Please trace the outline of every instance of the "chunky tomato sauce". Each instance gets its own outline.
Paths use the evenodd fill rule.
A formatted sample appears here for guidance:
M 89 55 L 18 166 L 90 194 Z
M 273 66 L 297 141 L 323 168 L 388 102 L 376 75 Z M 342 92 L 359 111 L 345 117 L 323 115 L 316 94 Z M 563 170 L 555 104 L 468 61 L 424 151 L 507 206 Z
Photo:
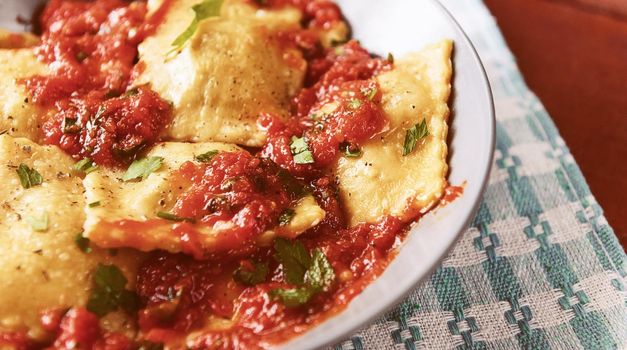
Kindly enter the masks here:
M 294 6 L 303 12 L 303 30 L 276 34 L 280 48 L 299 51 L 307 64 L 305 86 L 293 99 L 292 116 L 288 121 L 261 111 L 258 124 L 267 130 L 268 138 L 263 147 L 246 152 L 218 152 L 202 162 L 185 162 L 175 174 L 183 190 L 170 214 L 179 221 L 172 233 L 186 243 L 183 253 L 151 252 L 140 268 L 136 282 L 140 308 L 136 315 L 140 331 L 137 340 L 101 330 L 97 316 L 84 309 L 55 310 L 43 315 L 42 324 L 52 335 L 50 344 L 35 344 L 21 333 L 0 333 L 0 344 L 12 344 L 19 349 L 48 347 L 58 349 L 79 347 L 87 349 L 136 349 L 142 344 L 167 344 L 173 348 L 214 349 L 250 349 L 263 348 L 305 331 L 344 307 L 384 270 L 405 235 L 406 223 L 394 217 L 382 217 L 378 222 L 350 227 L 338 195 L 338 187 L 328 170 L 340 157 L 359 157 L 362 145 L 388 128 L 381 104 L 382 93 L 373 76 L 392 68 L 393 62 L 373 56 L 354 40 L 328 49 L 321 46 L 320 32 L 343 20 L 338 6 L 327 0 L 250 0 L 256 6 L 272 8 Z M 98 0 L 93 2 L 62 0 L 51 0 L 41 16 L 42 43 L 35 49 L 39 59 L 51 67 L 52 75 L 32 77 L 23 81 L 35 103 L 53 107 L 56 112 L 43 125 L 45 143 L 57 145 L 76 158 L 89 157 L 104 166 L 122 166 L 159 140 L 159 134 L 170 120 L 171 106 L 147 87 L 129 88 L 134 72 L 142 68 L 137 64 L 137 46 L 157 25 L 169 2 L 151 18 L 146 18 L 146 3 L 142 1 Z M 325 213 L 324 220 L 290 242 L 300 242 L 306 252 L 322 253 L 334 273 L 331 283 L 322 288 L 312 286 L 306 301 L 296 305 L 288 303 L 275 295 L 277 290 L 305 288 L 286 277 L 286 265 L 278 260 L 278 246 L 258 244 L 254 241 L 267 230 L 281 226 L 282 217 L 306 194 L 312 194 Z M 227 233 L 219 237 L 220 254 L 205 254 L 199 242 L 198 225 L 214 225 L 223 221 L 233 224 Z M 298 160 L 294 148 L 294 142 L 304 143 L 309 153 Z M 447 191 L 447 199 L 452 199 L 459 191 Z M 188 341 L 185 337 L 192 332 L 197 336 Z
M 150 20 L 146 18 L 146 2 L 138 1 L 129 3 L 122 0 L 99 0 L 94 2 L 50 0 L 40 18 L 40 24 L 43 31 L 41 44 L 35 48 L 36 57 L 50 68 L 51 74 L 43 76 L 36 76 L 23 80 L 34 103 L 51 108 L 57 111 L 50 119 L 43 121 L 44 141 L 49 144 L 55 144 L 76 158 L 89 157 L 100 165 L 116 165 L 128 163 L 139 151 L 155 142 L 163 128 L 170 119 L 170 105 L 147 87 L 128 90 L 137 56 L 137 46 L 156 27 L 155 20 L 163 13 L 158 11 Z

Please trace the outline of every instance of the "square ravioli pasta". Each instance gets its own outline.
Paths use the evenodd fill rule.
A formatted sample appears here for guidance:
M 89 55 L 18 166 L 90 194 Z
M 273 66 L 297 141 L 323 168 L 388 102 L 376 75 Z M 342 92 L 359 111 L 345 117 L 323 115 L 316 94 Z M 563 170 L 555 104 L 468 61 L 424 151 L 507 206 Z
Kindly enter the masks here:
M 162 97 L 173 104 L 173 119 L 163 134 L 169 139 L 179 141 L 218 141 L 250 146 L 261 146 L 265 139 L 265 131 L 256 122 L 261 113 L 276 115 L 284 119 L 289 116 L 291 99 L 297 94 L 303 84 L 307 63 L 285 33 L 295 32 L 301 29 L 302 13 L 292 6 L 278 9 L 260 9 L 243 0 L 227 0 L 222 4 L 220 16 L 211 17 L 199 23 L 196 31 L 182 48 L 173 48 L 172 44 L 194 18 L 192 7 L 199 0 L 185 0 L 172 3 L 163 22 L 154 35 L 146 39 L 139 47 L 139 58 L 142 69 L 134 85 L 147 84 Z M 348 30 L 343 22 L 319 34 L 325 41 L 344 40 Z M 153 9 L 162 3 L 156 1 L 151 3 Z
M 440 200 L 447 184 L 446 175 L 448 170 L 447 159 L 447 138 L 449 109 L 447 103 L 450 93 L 452 41 L 445 40 L 397 60 L 393 69 L 376 77 L 382 93 L 382 107 L 389 122 L 388 130 L 364 144 L 360 158 L 341 157 L 335 167 L 341 196 L 352 225 L 362 222 L 374 222 L 383 216 L 390 215 L 407 220 L 415 219 L 417 213 L 426 211 Z M 410 153 L 405 155 L 405 141 L 408 129 L 419 126 L 424 121 L 429 134 L 420 139 Z
M 174 253 L 181 252 L 203 259 L 209 255 L 254 248 L 257 244 L 268 245 L 276 235 L 292 238 L 323 221 L 324 213 L 311 195 L 299 190 L 292 190 L 294 179 L 271 162 L 253 156 L 246 151 L 234 145 L 219 143 L 182 143 L 170 142 L 156 145 L 142 160 L 131 165 L 126 172 L 119 170 L 96 170 L 87 175 L 84 181 L 86 192 L 86 210 L 85 236 L 100 247 L 108 248 L 129 247 L 143 251 L 164 250 Z M 154 164 L 153 171 L 141 178 L 129 178 L 133 168 L 142 162 Z
M 133 288 L 135 276 L 141 253 L 122 250 L 112 257 L 107 251 L 92 247 L 81 249 L 76 242 L 81 232 L 85 215 L 81 212 L 84 204 L 82 180 L 73 171 L 73 160 L 54 146 L 40 146 L 26 139 L 0 135 L 0 174 L 3 184 L 0 188 L 0 275 L 0 332 L 25 331 L 32 339 L 44 340 L 48 335 L 39 320 L 43 312 L 85 306 L 91 293 L 93 272 L 100 264 L 117 266 L 130 282 L 127 288 Z M 124 330 L 134 323 L 122 313 L 110 315 L 102 321 L 109 330 Z

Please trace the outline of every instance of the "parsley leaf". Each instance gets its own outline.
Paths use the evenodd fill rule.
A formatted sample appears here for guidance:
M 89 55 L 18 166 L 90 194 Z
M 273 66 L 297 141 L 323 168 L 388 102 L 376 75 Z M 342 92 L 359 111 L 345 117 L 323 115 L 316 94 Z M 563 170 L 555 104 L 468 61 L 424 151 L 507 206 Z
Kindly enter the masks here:
M 339 149 L 344 153 L 346 157 L 353 158 L 357 158 L 361 156 L 363 152 L 358 148 L 353 146 L 349 143 L 348 142 L 344 142 L 339 145 Z
M 88 206 L 89 208 L 93 208 L 98 207 L 101 205 L 101 201 L 95 201 L 88 204 Z
M 101 317 L 112 311 L 122 309 L 130 313 L 134 312 L 138 306 L 138 296 L 133 292 L 125 289 L 127 282 L 126 278 L 119 268 L 114 265 L 107 265 L 99 264 L 94 272 L 92 280 L 93 285 L 92 292 L 89 298 L 86 306 L 88 310 Z
M 49 220 L 48 215 L 45 211 L 40 217 L 25 217 L 25 219 L 31 226 L 33 230 L 39 232 L 46 232 L 49 226 Z
M 279 217 L 279 225 L 281 226 L 285 226 L 289 224 L 294 216 L 295 216 L 295 211 L 292 209 L 288 208 L 284 210 L 283 210 Z
M 212 17 L 219 16 L 223 0 L 205 0 L 202 2 L 191 7 L 195 15 L 195 17 L 189 25 L 172 43 L 173 48 L 170 53 L 181 49 L 186 42 L 193 36 L 197 29 L 199 22 L 205 19 Z
M 418 141 L 429 135 L 429 133 L 426 122 L 426 119 L 423 119 L 421 123 L 414 125 L 411 129 L 406 130 L 406 134 L 404 142 L 403 156 L 407 156 L 409 154 L 414 150 L 416 145 Z
M 329 289 L 335 279 L 335 274 L 332 267 L 326 257 L 320 249 L 316 248 L 310 258 L 310 264 L 304 276 L 304 285 L 298 288 L 282 289 L 274 289 L 269 292 L 271 297 L 280 299 L 286 307 L 294 307 L 302 305 L 308 302 L 316 294 Z M 286 265 L 284 264 L 284 270 Z
M 304 137 L 299 138 L 295 136 L 292 136 L 290 145 L 290 149 L 294 157 L 294 162 L 297 164 L 309 164 L 314 163 L 313 155 L 309 149 L 306 141 Z
M 195 159 L 196 160 L 200 162 L 209 162 L 220 152 L 216 150 L 211 150 L 205 153 L 201 154 L 200 154 L 194 157 Z
M 278 238 L 274 241 L 275 255 L 276 260 L 282 264 L 285 278 L 288 283 L 298 285 L 303 284 L 306 271 L 309 267 L 312 259 L 301 241 L 294 241 L 292 242 L 284 238 Z
M 83 236 L 82 232 L 77 234 L 75 238 L 75 242 L 77 246 L 82 252 L 86 253 L 90 253 L 93 249 L 89 246 L 90 242 L 91 241 L 87 238 Z
M 236 281 L 244 285 L 250 286 L 258 284 L 263 282 L 266 280 L 269 269 L 268 263 L 266 262 L 264 263 L 253 263 L 253 270 L 245 266 L 240 266 L 234 271 L 233 276 Z
M 92 172 L 97 169 L 97 165 L 94 164 L 92 159 L 87 157 L 88 158 L 83 158 L 83 159 L 74 164 L 74 170 L 88 174 Z
M 364 89 L 361 91 L 364 96 L 370 101 L 372 101 L 378 92 L 378 89 L 374 87 L 370 87 L 372 88 L 368 88 Z
M 21 163 L 16 170 L 21 184 L 24 189 L 28 189 L 35 186 L 42 184 L 43 180 L 42 175 L 33 168 L 31 168 L 26 165 Z
M 163 162 L 164 158 L 160 157 L 149 157 L 136 160 L 131 164 L 122 178 L 124 182 L 140 178 L 144 181 L 149 175 L 149 174 L 159 169 Z

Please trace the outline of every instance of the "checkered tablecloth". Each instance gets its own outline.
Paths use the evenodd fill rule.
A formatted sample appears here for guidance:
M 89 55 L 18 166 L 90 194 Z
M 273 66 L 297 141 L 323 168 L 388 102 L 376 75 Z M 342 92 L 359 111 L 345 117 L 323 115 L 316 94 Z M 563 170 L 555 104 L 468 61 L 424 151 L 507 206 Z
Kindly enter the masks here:
M 335 347 L 341 349 L 619 349 L 627 347 L 627 331 L 625 254 L 588 187 L 575 161 L 542 104 L 527 87 L 494 20 L 481 0 L 441 0 L 460 22 L 475 45 L 488 73 L 495 99 L 497 140 L 493 167 L 484 200 L 474 221 L 442 265 L 397 308 Z

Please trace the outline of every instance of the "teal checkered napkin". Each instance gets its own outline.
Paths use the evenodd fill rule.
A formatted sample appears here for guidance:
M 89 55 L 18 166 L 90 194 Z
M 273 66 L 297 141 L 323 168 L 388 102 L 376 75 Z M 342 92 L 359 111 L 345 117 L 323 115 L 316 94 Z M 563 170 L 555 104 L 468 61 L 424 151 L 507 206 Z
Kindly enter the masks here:
M 466 30 L 477 49 L 486 68 L 494 94 L 497 122 L 497 141 L 493 168 L 483 202 L 474 221 L 442 265 L 398 307 L 334 348 L 342 349 L 614 349 L 627 347 L 627 321 L 625 283 L 624 252 L 591 193 L 576 163 L 543 106 L 526 86 L 494 20 L 480 0 L 442 0 Z

